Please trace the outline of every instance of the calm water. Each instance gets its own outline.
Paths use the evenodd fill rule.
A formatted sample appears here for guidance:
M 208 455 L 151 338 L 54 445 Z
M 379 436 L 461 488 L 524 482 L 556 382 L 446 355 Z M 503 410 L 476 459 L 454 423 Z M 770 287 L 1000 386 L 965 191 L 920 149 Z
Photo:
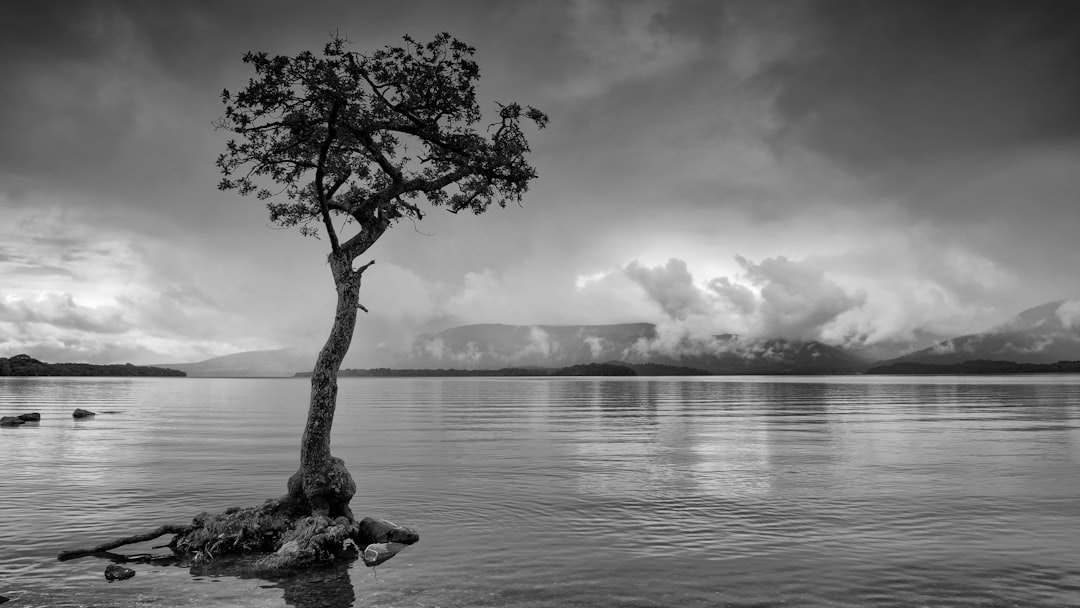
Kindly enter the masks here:
M 0 592 L 13 606 L 733 606 L 1080 606 L 1080 378 L 1075 375 L 1001 378 L 445 379 L 343 379 L 334 436 L 334 453 L 344 458 L 359 486 L 353 510 L 418 528 L 421 541 L 375 571 L 354 563 L 293 578 L 256 578 L 224 563 L 200 570 L 137 562 L 135 579 L 106 583 L 102 558 L 56 562 L 56 552 L 150 529 L 164 522 L 185 523 L 200 511 L 252 505 L 283 493 L 285 480 L 297 467 L 298 440 L 306 410 L 307 381 L 287 379 L 0 379 L 0 414 L 41 412 L 42 422 L 0 429 Z M 100 412 L 97 418 L 75 421 L 70 414 L 76 406 Z M 149 543 L 120 550 L 129 554 L 152 551 Z

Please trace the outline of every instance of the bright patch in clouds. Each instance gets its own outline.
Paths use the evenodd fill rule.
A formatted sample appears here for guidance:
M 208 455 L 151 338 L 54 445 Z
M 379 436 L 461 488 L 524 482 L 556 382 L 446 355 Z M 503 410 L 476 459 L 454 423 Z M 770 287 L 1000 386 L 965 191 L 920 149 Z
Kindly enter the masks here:
M 214 328 L 226 327 L 230 316 L 183 277 L 162 275 L 154 250 L 159 244 L 124 230 L 95 225 L 80 213 L 57 206 L 31 211 L 6 208 L 6 222 L 0 229 L 0 275 L 6 279 L 0 285 L 0 357 L 26 353 L 51 361 L 112 363 L 119 362 L 146 363 L 182 362 L 240 349 L 244 344 L 215 338 Z

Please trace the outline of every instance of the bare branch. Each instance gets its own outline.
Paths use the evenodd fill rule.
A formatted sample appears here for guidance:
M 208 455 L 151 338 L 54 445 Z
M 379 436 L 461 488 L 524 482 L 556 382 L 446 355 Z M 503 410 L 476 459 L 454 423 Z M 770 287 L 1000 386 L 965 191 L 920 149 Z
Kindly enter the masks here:
M 323 222 L 327 231 L 332 251 L 337 252 L 341 250 L 329 211 L 328 199 L 323 181 L 325 174 L 325 168 L 330 147 L 336 135 L 336 128 L 335 124 L 341 104 L 340 99 L 334 99 L 327 121 L 327 133 L 319 153 L 319 158 L 314 182 L 316 187 Z
M 58 555 L 58 560 L 64 561 L 111 550 L 123 546 L 151 540 L 167 534 L 185 535 L 192 530 L 192 525 L 163 525 L 147 533 L 122 538 L 100 544 L 95 547 L 62 551 Z

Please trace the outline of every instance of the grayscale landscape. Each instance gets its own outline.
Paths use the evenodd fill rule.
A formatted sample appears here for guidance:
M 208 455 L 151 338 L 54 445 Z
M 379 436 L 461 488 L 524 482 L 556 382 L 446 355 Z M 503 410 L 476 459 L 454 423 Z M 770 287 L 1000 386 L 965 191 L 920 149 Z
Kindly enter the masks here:
M 0 6 L 0 603 L 17 608 L 468 606 L 513 607 L 1036 607 L 1080 606 L 1080 121 L 1080 3 L 1064 0 L 629 0 L 172 3 L 46 0 Z

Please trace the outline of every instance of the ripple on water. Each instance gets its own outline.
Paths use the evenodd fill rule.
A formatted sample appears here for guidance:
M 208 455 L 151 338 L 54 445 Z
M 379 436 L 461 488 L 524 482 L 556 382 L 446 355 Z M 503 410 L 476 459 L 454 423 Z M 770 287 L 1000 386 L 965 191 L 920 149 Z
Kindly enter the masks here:
M 425 606 L 779 606 L 1063 606 L 1080 604 L 1080 487 L 1080 388 L 1074 379 L 1018 382 L 845 378 L 799 379 L 387 379 L 342 381 L 333 451 L 346 460 L 359 486 L 354 510 L 418 527 L 423 539 L 377 572 L 349 565 L 319 581 L 246 579 L 242 573 L 137 565 L 138 575 L 122 585 L 105 583 L 100 560 L 54 561 L 56 551 L 234 505 L 254 504 L 283 492 L 284 481 L 294 470 L 308 384 L 292 380 L 140 379 L 0 379 L 0 411 L 41 411 L 42 422 L 0 432 L 0 495 L 0 593 L 26 606 L 329 606 L 368 605 Z M 93 420 L 71 420 L 74 406 L 101 412 Z

